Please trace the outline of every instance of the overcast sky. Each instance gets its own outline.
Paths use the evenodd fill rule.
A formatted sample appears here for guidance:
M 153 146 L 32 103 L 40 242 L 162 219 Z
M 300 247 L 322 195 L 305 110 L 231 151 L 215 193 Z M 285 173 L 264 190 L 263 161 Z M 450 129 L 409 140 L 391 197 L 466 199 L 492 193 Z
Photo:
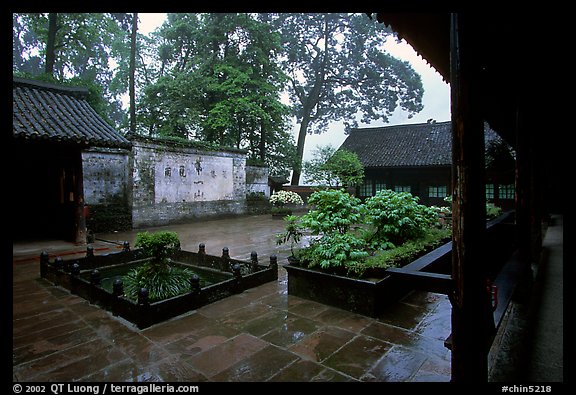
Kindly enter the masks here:
M 398 58 L 409 62 L 417 73 L 421 76 L 424 89 L 423 102 L 423 110 L 409 119 L 407 113 L 397 110 L 386 125 L 381 122 L 368 125 L 361 124 L 360 127 L 374 127 L 412 123 L 424 123 L 431 118 L 439 122 L 450 120 L 450 89 L 448 84 L 443 81 L 441 76 L 418 55 L 409 44 L 404 41 L 397 43 L 395 38 L 391 38 L 386 42 L 385 47 L 389 53 Z M 311 153 L 315 147 L 330 144 L 338 148 L 346 137 L 343 124 L 339 122 L 333 122 L 329 127 L 328 131 L 319 135 L 308 135 L 306 139 L 304 160 L 311 160 Z M 139 13 L 139 33 L 148 34 L 162 24 L 166 17 L 166 13 Z M 295 123 L 293 129 L 296 142 L 298 129 Z

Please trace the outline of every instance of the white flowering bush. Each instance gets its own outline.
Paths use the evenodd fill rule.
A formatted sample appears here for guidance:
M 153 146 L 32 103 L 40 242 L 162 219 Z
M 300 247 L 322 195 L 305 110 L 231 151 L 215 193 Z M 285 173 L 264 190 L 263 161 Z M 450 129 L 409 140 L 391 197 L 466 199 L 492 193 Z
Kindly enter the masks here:
M 295 192 L 289 191 L 280 190 L 275 192 L 271 195 L 269 200 L 272 205 L 276 207 L 282 207 L 288 204 L 303 205 L 304 203 L 303 199 Z

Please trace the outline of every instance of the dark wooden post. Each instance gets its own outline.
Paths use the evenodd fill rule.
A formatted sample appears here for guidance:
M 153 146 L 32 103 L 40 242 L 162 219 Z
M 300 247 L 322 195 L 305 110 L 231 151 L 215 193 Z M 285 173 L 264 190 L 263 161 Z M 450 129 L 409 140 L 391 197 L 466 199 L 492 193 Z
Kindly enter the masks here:
M 258 271 L 259 264 L 258 259 L 258 255 L 256 251 L 252 251 L 251 254 L 251 270 L 254 272 Z
M 523 120 L 523 112 L 519 105 L 516 115 L 516 150 L 515 189 L 516 223 L 519 257 L 522 264 L 522 268 L 521 278 L 513 296 L 515 301 L 520 302 L 526 302 L 529 296 L 532 283 L 532 272 L 531 265 L 533 261 L 533 233 L 532 218 L 533 206 L 532 191 L 533 187 L 532 183 L 534 171 L 534 156 L 532 148 L 533 144 L 530 133 Z
M 84 206 L 85 206 L 84 198 L 83 175 L 82 156 L 81 152 L 78 152 L 75 157 L 74 168 L 74 218 L 75 216 L 74 225 L 74 239 L 76 243 L 86 243 L 87 239 L 87 229 Z
M 472 25 L 471 15 L 451 14 L 451 78 L 452 149 L 453 244 L 452 255 L 452 276 L 454 283 L 454 289 L 450 297 L 452 305 L 452 381 L 460 382 L 464 381 L 487 382 L 488 372 L 487 359 L 490 330 L 494 325 L 489 295 L 486 291 L 486 281 L 483 256 L 486 225 L 485 221 L 486 213 L 484 154 L 484 126 L 480 103 L 481 71 L 480 54 L 474 40 L 477 33 Z

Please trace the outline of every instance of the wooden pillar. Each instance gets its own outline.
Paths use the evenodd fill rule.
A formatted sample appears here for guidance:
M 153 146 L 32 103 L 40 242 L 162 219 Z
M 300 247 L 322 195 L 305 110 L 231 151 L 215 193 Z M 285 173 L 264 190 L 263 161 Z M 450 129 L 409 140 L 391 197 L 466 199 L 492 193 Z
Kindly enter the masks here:
M 528 302 L 533 284 L 533 277 L 532 264 L 538 263 L 542 244 L 542 216 L 541 177 L 546 175 L 540 173 L 543 165 L 540 161 L 539 147 L 535 142 L 533 122 L 525 119 L 529 115 L 520 103 L 517 108 L 516 121 L 516 170 L 515 174 L 516 196 L 515 202 L 516 208 L 516 223 L 519 257 L 522 263 L 522 269 L 520 281 L 514 294 L 514 301 L 519 302 Z
M 78 151 L 74 160 L 74 177 L 73 181 L 74 189 L 74 241 L 77 243 L 86 243 L 87 229 L 84 208 L 84 199 L 83 176 L 82 155 L 81 151 Z
M 477 35 L 470 16 L 459 14 L 451 14 L 451 78 L 452 150 L 453 241 L 452 258 L 452 276 L 454 283 L 454 290 L 451 295 L 452 313 L 452 381 L 480 382 L 488 380 L 488 341 L 494 329 L 494 324 L 489 295 L 486 291 L 486 278 L 484 266 L 483 252 L 488 247 L 484 244 L 486 224 L 484 137 L 483 115 L 481 111 L 481 65 L 475 39 Z

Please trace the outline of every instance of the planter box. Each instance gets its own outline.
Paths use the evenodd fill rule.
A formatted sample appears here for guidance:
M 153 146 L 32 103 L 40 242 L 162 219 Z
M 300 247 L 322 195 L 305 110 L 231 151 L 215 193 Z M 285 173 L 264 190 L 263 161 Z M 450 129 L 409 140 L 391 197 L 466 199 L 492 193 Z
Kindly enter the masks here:
M 399 300 L 412 290 L 419 289 L 446 294 L 450 284 L 452 242 L 450 241 L 418 258 L 403 267 L 371 273 L 370 278 L 356 279 L 327 273 L 317 270 L 300 267 L 292 263 L 284 266 L 288 274 L 288 294 L 312 300 L 353 312 L 373 317 L 379 316 L 389 304 Z M 515 234 L 512 213 L 507 213 L 487 223 L 486 240 L 487 244 L 486 263 L 486 272 L 491 277 L 499 271 L 504 258 L 509 256 Z
M 410 289 L 404 281 L 399 281 L 391 276 L 384 273 L 381 279 L 357 279 L 326 273 L 289 264 L 284 266 L 288 274 L 288 294 L 319 302 L 353 312 L 373 317 L 379 316 L 387 302 L 397 300 L 406 294 Z
M 98 280 L 101 274 L 107 281 L 106 273 L 126 266 L 135 265 L 147 260 L 141 258 L 139 250 L 133 250 L 95 256 L 89 252 L 85 258 L 68 261 L 57 258 L 51 263 L 47 253 L 42 253 L 40 260 L 40 276 L 56 285 L 60 286 L 102 308 L 135 324 L 138 328 L 142 329 L 246 290 L 277 279 L 278 274 L 276 256 L 271 257 L 269 266 L 260 265 L 256 258 L 248 262 L 231 259 L 228 255 L 220 257 L 180 250 L 172 256 L 173 264 L 190 268 L 198 274 L 212 275 L 216 279 L 213 283 L 199 284 L 196 288 L 191 285 L 190 292 L 175 297 L 154 302 L 144 300 L 133 301 L 124 296 L 122 289 L 116 292 L 103 286 L 101 280 L 95 281 L 94 271 L 98 272 Z

